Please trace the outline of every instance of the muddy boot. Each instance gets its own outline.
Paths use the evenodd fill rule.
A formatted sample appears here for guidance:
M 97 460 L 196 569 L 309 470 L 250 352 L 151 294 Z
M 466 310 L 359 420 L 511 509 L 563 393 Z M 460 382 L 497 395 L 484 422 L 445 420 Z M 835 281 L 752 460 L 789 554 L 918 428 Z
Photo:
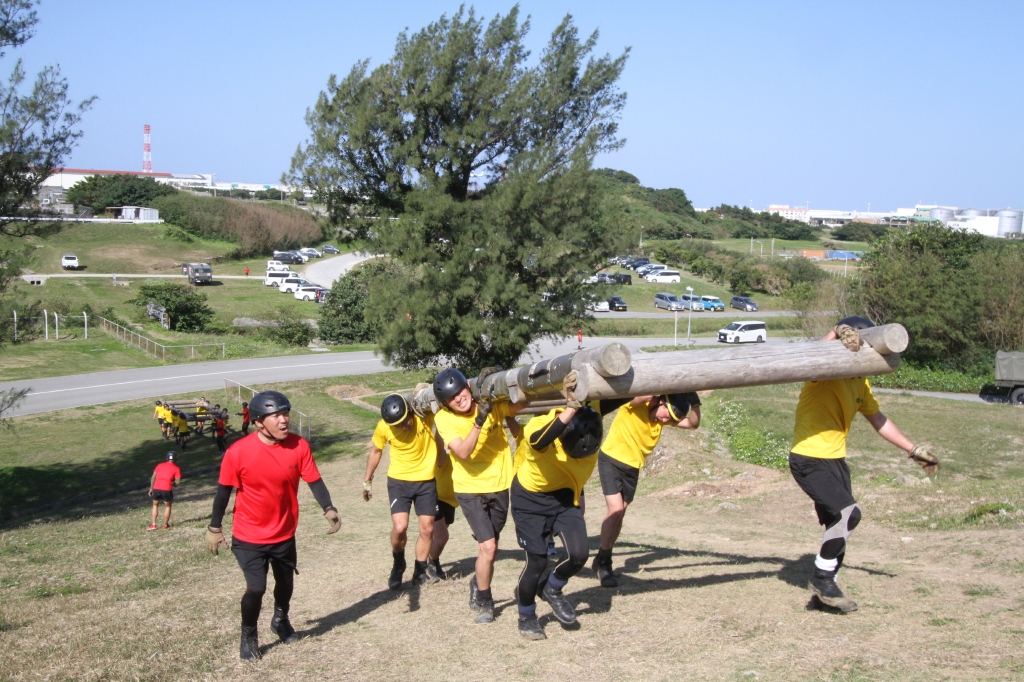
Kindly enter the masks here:
M 274 613 L 270 625 L 271 630 L 278 636 L 282 643 L 287 644 L 295 643 L 299 637 L 291 625 L 287 613 L 280 607 L 275 607 Z
M 389 578 L 388 585 L 391 590 L 399 590 L 401 587 L 404 571 L 406 568 L 406 561 L 403 554 L 397 552 L 393 554 L 393 567 Z
M 474 610 L 476 613 L 475 622 L 481 624 L 492 623 L 494 620 L 494 603 L 493 598 L 486 596 L 478 596 Z
M 617 578 L 613 572 L 611 557 L 610 552 L 606 555 L 599 552 L 592 564 L 592 569 L 596 575 L 600 582 L 602 587 L 613 588 L 618 586 Z
M 244 661 L 253 661 L 258 660 L 262 657 L 259 648 L 257 628 L 254 626 L 250 627 L 243 626 L 241 630 L 240 659 Z
M 568 625 L 576 622 L 576 614 L 574 608 L 566 598 L 561 590 L 553 588 L 545 579 L 540 586 L 539 594 L 541 598 L 551 606 L 553 614 L 558 621 L 563 624 Z
M 546 639 L 546 635 L 536 616 L 528 617 L 524 617 L 520 616 L 518 623 L 519 634 L 524 638 L 530 640 L 541 640 Z
M 476 610 L 476 602 L 477 604 L 479 590 L 478 589 L 477 580 L 474 575 L 470 580 L 469 586 L 470 590 L 469 603 L 471 610 Z
M 815 567 L 810 582 L 810 589 L 812 593 L 822 604 L 839 610 L 845 613 L 858 610 L 857 604 L 844 595 L 835 582 L 836 571 L 827 571 Z
M 437 579 L 432 582 L 436 582 L 442 580 L 447 580 L 447 574 L 443 569 L 439 560 L 440 559 L 428 559 L 427 570 L 427 574 Z
M 432 575 L 430 569 L 429 565 L 427 561 L 422 562 L 417 560 L 414 564 L 414 570 L 412 578 L 413 583 L 421 586 L 435 583 L 439 581 L 436 575 Z

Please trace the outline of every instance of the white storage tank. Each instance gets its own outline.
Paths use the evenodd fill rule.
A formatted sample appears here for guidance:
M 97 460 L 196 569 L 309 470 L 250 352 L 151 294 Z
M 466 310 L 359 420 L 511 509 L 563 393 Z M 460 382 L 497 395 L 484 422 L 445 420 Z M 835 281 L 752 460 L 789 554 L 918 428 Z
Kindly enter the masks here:
M 985 209 L 968 208 L 957 211 L 956 215 L 960 218 L 981 217 L 989 216 L 989 210 Z
M 949 208 L 936 207 L 929 210 L 929 217 L 937 219 L 943 222 L 947 222 L 955 220 L 955 215 L 953 210 Z
M 1022 232 L 1022 218 L 1024 218 L 1024 212 L 1017 210 L 1008 209 L 995 212 L 998 217 L 998 236 L 1002 237 L 1006 237 L 1012 234 Z

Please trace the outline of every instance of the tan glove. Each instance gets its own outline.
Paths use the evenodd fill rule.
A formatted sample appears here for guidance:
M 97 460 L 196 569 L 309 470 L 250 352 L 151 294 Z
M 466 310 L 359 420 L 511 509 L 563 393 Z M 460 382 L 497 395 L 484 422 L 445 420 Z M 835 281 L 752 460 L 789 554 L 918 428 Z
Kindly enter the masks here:
M 484 379 L 492 374 L 502 371 L 500 364 L 492 367 L 488 367 L 481 370 L 477 378 L 474 398 L 480 400 L 484 397 L 482 390 Z M 488 392 L 487 398 L 492 397 Z
M 422 390 L 426 388 L 431 388 L 431 384 L 420 382 L 415 385 L 414 389 L 414 393 L 418 393 Z
M 921 446 L 915 446 L 910 452 L 908 456 L 922 467 L 927 475 L 932 475 L 938 471 L 941 467 L 938 458 L 925 448 Z
M 372 480 L 368 481 L 363 480 L 363 489 L 362 496 L 365 501 L 369 502 L 372 497 Z
M 854 352 L 858 352 L 861 346 L 861 341 L 859 331 L 846 324 L 836 326 L 833 330 L 837 337 L 842 342 L 845 347 Z
M 565 377 L 563 381 L 563 395 L 566 399 L 567 407 L 574 408 L 578 408 L 582 407 L 582 403 L 577 398 L 574 392 L 577 385 L 577 373 L 571 370 Z
M 229 545 L 223 532 L 222 528 L 218 528 L 208 527 L 205 538 L 207 548 L 211 554 L 218 555 L 221 545 L 225 549 L 229 549 Z
M 329 523 L 330 527 L 326 534 L 335 534 L 341 529 L 341 521 L 336 509 L 334 507 L 330 507 L 323 513 Z

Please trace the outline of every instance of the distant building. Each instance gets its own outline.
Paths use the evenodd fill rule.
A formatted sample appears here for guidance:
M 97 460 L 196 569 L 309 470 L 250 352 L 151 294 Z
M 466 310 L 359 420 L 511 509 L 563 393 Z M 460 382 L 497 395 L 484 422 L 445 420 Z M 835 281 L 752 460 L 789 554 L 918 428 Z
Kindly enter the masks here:
M 1013 209 L 961 209 L 951 206 L 919 204 L 911 208 L 899 208 L 892 212 L 869 212 L 814 209 L 776 204 L 771 204 L 763 212 L 776 214 L 788 219 L 801 221 L 813 226 L 838 227 L 853 222 L 894 225 L 905 225 L 915 222 L 939 222 L 953 229 L 962 229 L 992 237 L 1021 238 L 1024 212 Z

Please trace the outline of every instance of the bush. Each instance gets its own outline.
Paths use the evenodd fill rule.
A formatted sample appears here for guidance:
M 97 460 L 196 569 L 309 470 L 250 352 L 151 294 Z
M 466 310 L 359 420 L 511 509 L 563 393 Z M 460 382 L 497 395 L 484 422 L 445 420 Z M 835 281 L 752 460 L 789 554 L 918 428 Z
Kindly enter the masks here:
M 305 347 L 316 337 L 316 331 L 309 322 L 302 320 L 285 319 L 280 321 L 279 326 L 268 328 L 266 333 L 268 337 L 275 341 L 288 345 L 292 345 Z
M 194 287 L 168 282 L 162 282 L 153 284 L 141 284 L 138 296 L 128 301 L 144 309 L 148 302 L 152 301 L 164 307 L 170 317 L 170 328 L 175 331 L 192 332 L 202 332 L 214 316 L 214 311 L 206 304 L 207 298 L 206 294 L 198 292 Z
M 399 271 L 399 267 L 391 261 L 367 261 L 362 266 L 350 271 L 333 285 L 320 309 L 319 328 L 321 339 L 333 343 L 347 344 L 376 342 L 380 329 L 379 324 L 367 320 L 366 309 L 369 300 L 371 283 L 379 278 L 393 279 Z
M 994 383 L 994 372 L 984 376 L 974 376 L 952 370 L 932 369 L 925 367 L 915 367 L 904 362 L 895 372 L 870 378 L 872 385 L 877 387 L 910 390 L 949 392 L 978 394 L 987 386 Z
M 832 230 L 832 238 L 844 241 L 863 241 L 868 242 L 885 235 L 890 228 L 882 224 L 873 224 L 856 222 L 852 222 Z
M 77 206 L 89 206 L 97 214 L 103 213 L 107 207 L 134 206 L 150 206 L 157 197 L 179 194 L 177 190 L 170 186 L 156 183 L 152 178 L 142 178 L 132 175 L 93 175 L 77 183 L 68 190 L 67 201 Z

